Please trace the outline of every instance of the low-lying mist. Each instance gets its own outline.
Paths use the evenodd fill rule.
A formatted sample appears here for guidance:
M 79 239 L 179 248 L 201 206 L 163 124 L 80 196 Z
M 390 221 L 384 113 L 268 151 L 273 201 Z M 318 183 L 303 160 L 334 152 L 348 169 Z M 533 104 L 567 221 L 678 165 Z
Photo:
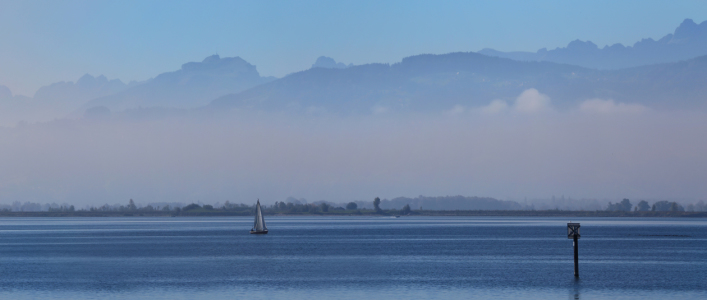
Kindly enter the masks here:
M 691 200 L 704 199 L 707 193 L 707 116 L 704 112 L 656 111 L 645 107 L 598 99 L 589 100 L 574 109 L 562 111 L 553 109 L 552 100 L 532 89 L 522 93 L 513 104 L 495 100 L 485 107 L 470 108 L 457 106 L 443 113 L 397 113 L 393 111 L 372 109 L 372 114 L 363 116 L 301 115 L 234 110 L 216 115 L 191 111 L 139 110 L 37 124 L 24 124 L 0 130 L 0 203 L 19 201 L 69 203 L 79 205 L 123 203 L 132 198 L 141 203 L 158 202 L 208 203 L 223 202 L 250 203 L 258 199 L 269 204 L 291 197 L 338 202 L 382 198 L 455 195 L 478 196 L 520 201 L 562 195 L 578 199 L 660 199 Z

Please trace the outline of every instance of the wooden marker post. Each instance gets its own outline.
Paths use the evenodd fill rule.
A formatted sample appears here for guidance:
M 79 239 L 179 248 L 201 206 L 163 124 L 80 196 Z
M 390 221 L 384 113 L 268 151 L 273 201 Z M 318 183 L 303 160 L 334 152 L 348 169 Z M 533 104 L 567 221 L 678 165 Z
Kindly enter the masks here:
M 580 237 L 579 229 L 581 224 L 577 223 L 569 223 L 567 224 L 568 228 L 568 239 L 573 239 L 574 253 L 574 275 L 575 277 L 579 277 L 578 266 L 578 240 Z

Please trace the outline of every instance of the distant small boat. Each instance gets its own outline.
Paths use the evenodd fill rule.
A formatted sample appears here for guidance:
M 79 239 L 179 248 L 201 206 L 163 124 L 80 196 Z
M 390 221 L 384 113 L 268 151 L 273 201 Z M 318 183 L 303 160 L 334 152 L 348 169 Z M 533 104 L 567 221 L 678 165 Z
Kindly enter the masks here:
M 264 221 L 260 204 L 258 198 L 258 201 L 256 205 L 256 209 L 254 225 L 250 232 L 250 234 L 267 234 L 268 230 L 266 226 Z

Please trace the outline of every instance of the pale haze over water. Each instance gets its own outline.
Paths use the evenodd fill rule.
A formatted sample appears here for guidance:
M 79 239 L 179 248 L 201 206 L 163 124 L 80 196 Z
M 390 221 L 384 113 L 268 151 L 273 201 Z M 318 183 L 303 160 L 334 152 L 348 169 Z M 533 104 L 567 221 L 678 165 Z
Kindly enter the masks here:
M 19 201 L 69 203 L 79 206 L 124 203 L 131 198 L 140 203 L 161 202 L 248 203 L 257 198 L 268 204 L 290 197 L 343 202 L 358 200 L 372 201 L 372 195 L 385 198 L 453 195 L 488 196 L 519 201 L 565 195 L 575 198 L 606 199 L 701 199 L 706 194 L 707 164 L 706 117 L 701 112 L 596 112 L 584 110 L 556 111 L 549 102 L 546 111 L 518 112 L 511 107 L 494 114 L 470 109 L 459 112 L 424 115 L 379 115 L 343 118 L 327 116 L 297 117 L 268 113 L 252 115 L 237 113 L 205 120 L 198 117 L 170 117 L 153 120 L 113 120 L 60 121 L 47 124 L 0 130 L 0 155 L 13 158 L 0 161 L 0 198 Z

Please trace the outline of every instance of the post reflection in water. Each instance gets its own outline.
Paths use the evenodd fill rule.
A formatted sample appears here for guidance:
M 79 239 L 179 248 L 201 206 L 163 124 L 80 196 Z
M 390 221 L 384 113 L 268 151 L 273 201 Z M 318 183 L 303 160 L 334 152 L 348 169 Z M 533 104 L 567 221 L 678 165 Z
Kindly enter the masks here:
M 579 300 L 580 298 L 580 294 L 581 286 L 580 279 L 575 277 L 573 286 L 572 287 L 571 292 L 572 290 L 572 295 L 571 299 Z

